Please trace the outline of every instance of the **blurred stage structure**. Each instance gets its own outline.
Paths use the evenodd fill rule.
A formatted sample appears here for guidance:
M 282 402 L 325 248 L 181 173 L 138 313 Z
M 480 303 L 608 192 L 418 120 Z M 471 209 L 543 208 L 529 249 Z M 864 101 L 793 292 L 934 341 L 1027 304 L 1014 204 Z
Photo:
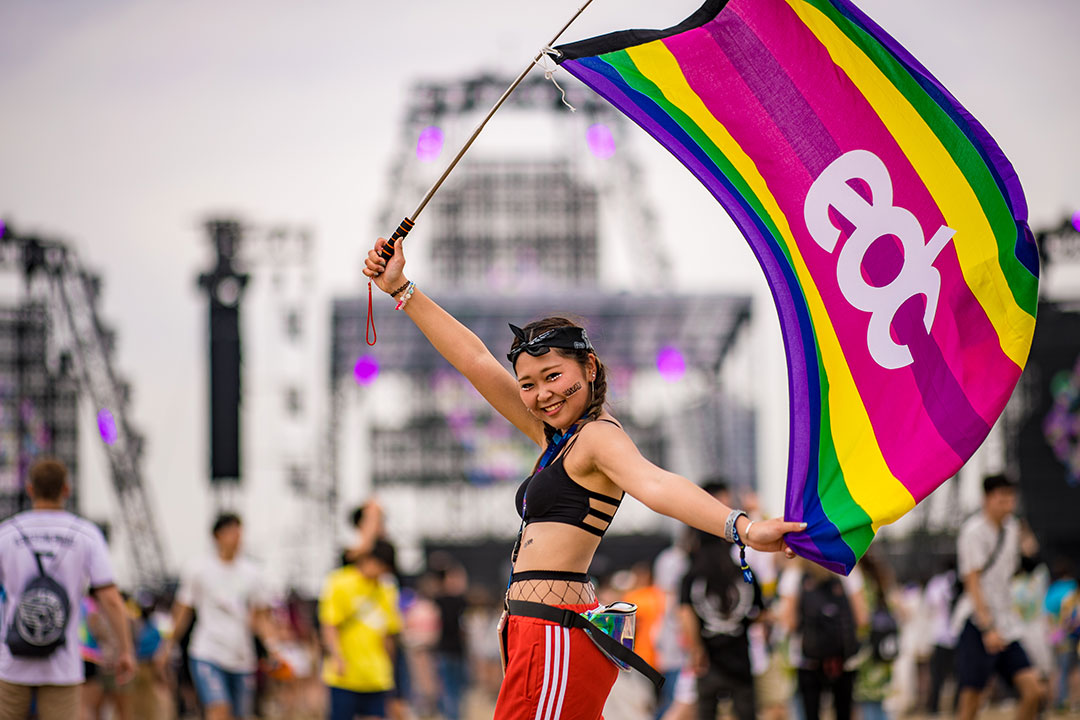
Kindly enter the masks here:
M 241 479 L 240 442 L 240 412 L 242 391 L 241 374 L 242 357 L 241 350 L 240 308 L 245 288 L 250 278 L 249 274 L 239 271 L 236 265 L 242 242 L 243 229 L 240 222 L 230 219 L 216 219 L 206 222 L 206 228 L 216 249 L 216 263 L 212 271 L 199 275 L 199 285 L 208 298 L 209 360 L 208 385 L 210 472 L 210 483 L 216 507 L 222 509 L 230 505 Z
M 78 435 L 77 386 L 68 357 L 51 367 L 48 361 L 48 315 L 44 306 L 34 303 L 21 303 L 13 307 L 0 307 L 0 518 L 4 518 L 29 508 L 29 499 L 24 490 L 29 464 L 40 455 L 47 454 L 59 458 L 68 466 L 73 482 L 72 506 L 77 507 L 80 486 L 77 482 L 79 468 L 77 448 Z
M 723 379 L 736 366 L 736 384 L 753 382 L 744 342 L 751 311 L 750 297 L 675 288 L 667 257 L 656 241 L 652 217 L 623 117 L 584 88 L 567 82 L 566 99 L 578 109 L 573 115 L 563 105 L 558 91 L 539 73 L 515 92 L 430 204 L 406 242 L 410 276 L 502 359 L 512 337 L 506 323 L 521 324 L 554 313 L 582 319 L 609 373 L 609 399 L 614 413 L 650 460 L 698 481 L 721 472 L 738 486 L 755 487 L 755 415 L 750 405 L 729 394 Z M 504 582 L 510 542 L 518 526 L 512 496 L 534 463 L 539 451 L 504 420 L 434 351 L 413 324 L 380 292 L 375 296 L 376 346 L 366 345 L 367 292 L 333 303 L 331 365 L 331 456 L 338 527 L 354 504 L 373 493 L 383 505 L 406 572 L 422 570 L 425 553 L 449 549 L 477 580 L 490 584 Z M 384 235 L 425 190 L 480 116 L 509 83 L 506 79 L 481 76 L 456 81 L 420 83 L 413 88 L 387 187 L 392 188 L 380 219 Z M 675 524 L 627 498 L 592 569 L 597 573 L 649 557 L 672 540 Z
M 1021 480 L 1021 497 L 1024 514 L 1036 532 L 1046 559 L 1061 555 L 1074 559 L 1080 558 L 1080 523 L 1076 520 L 1080 505 L 1080 211 L 1056 225 L 1036 233 L 1042 261 L 1043 278 L 1035 332 L 1030 358 L 1013 401 L 1017 407 L 1013 414 L 1015 442 L 1010 446 L 1009 466 Z
M 0 311 L 0 518 L 26 508 L 24 489 L 30 462 L 39 455 L 55 455 L 69 466 L 73 488 L 78 490 L 78 395 L 94 407 L 111 470 L 111 474 L 136 586 L 154 589 L 165 588 L 168 566 L 141 470 L 142 438 L 127 421 L 130 388 L 113 366 L 114 334 L 101 319 L 97 307 L 102 278 L 86 269 L 73 249 L 60 241 L 18 234 L 7 224 L 0 231 L 0 269 L 19 277 L 21 287 L 11 307 Z M 78 509 L 77 497 L 71 507 Z
M 260 561 L 268 586 L 279 591 L 292 587 L 314 596 L 331 561 L 333 545 L 332 527 L 327 524 L 329 484 L 325 479 L 326 384 L 315 368 L 325 367 L 326 319 L 315 286 L 315 240 L 306 227 L 251 224 L 229 215 L 209 219 L 204 227 L 215 253 L 212 268 L 198 277 L 208 303 L 208 368 L 209 486 L 213 513 L 227 511 L 240 513 L 245 527 L 244 551 Z M 208 529 L 213 518 L 202 521 Z

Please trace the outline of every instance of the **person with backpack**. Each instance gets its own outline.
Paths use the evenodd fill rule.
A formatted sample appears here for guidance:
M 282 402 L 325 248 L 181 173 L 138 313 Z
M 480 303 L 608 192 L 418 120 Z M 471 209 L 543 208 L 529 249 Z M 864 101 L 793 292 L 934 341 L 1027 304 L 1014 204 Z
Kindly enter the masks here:
M 732 714 L 737 720 L 753 720 L 757 715 L 755 690 L 751 662 L 748 629 L 764 609 L 760 587 L 756 581 L 749 584 L 744 582 L 739 566 L 731 555 L 731 546 L 720 538 L 698 531 L 691 553 L 689 570 L 682 580 L 680 591 L 680 621 L 689 647 L 692 667 L 697 677 L 697 718 L 710 720 L 716 717 L 719 700 L 730 696 L 733 705 Z M 715 480 L 703 486 L 709 494 L 726 503 L 731 500 L 726 482 Z
M 1017 719 L 1035 718 L 1043 695 L 1038 675 L 1019 640 L 1023 631 L 1020 619 L 1013 607 L 1010 586 L 1013 575 L 1020 565 L 1020 524 L 1013 514 L 1016 508 L 1016 485 L 1007 477 L 999 474 L 986 477 L 983 484 L 984 494 L 982 511 L 969 518 L 962 526 L 958 538 L 958 574 L 965 588 L 954 612 L 954 628 L 960 628 L 956 654 L 957 681 L 960 695 L 958 717 L 964 720 L 975 718 L 992 674 L 996 673 L 1015 687 L 1018 694 Z
M 27 488 L 32 508 L 0 523 L 0 584 L 7 594 L 0 646 L 0 720 L 25 720 L 35 699 L 39 720 L 70 720 L 80 715 L 80 687 L 84 681 L 84 667 L 80 649 L 78 612 L 81 598 L 90 590 L 110 626 L 117 648 L 115 667 L 117 683 L 123 684 L 131 681 L 135 667 L 132 639 L 124 603 L 115 584 L 108 549 L 101 531 L 93 524 L 63 509 L 71 491 L 66 467 L 59 461 L 44 458 L 30 466 Z
M 869 616 L 863 590 L 863 577 L 857 567 L 845 578 L 804 560 L 800 560 L 783 571 L 778 584 L 780 622 L 789 630 L 791 661 L 797 671 L 797 685 L 805 720 L 819 720 L 823 692 L 831 693 L 836 720 L 851 720 L 855 674 L 851 661 L 858 650 L 857 631 L 868 624 Z
M 859 564 L 867 581 L 865 593 L 870 614 L 864 641 L 856 657 L 858 661 L 854 692 L 854 700 L 858 706 L 861 720 L 887 720 L 888 716 L 884 708 L 884 702 L 891 688 L 893 664 L 899 654 L 900 647 L 899 626 L 891 608 L 896 604 L 891 601 L 894 585 L 890 568 L 871 551 L 860 559 Z

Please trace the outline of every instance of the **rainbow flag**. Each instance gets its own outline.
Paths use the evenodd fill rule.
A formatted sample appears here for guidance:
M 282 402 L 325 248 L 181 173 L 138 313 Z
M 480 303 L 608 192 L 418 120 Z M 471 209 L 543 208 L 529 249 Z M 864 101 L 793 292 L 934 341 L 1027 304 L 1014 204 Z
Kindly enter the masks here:
M 897 520 L 958 471 L 983 441 L 1006 404 L 1027 360 L 1035 324 L 1039 263 L 1021 187 L 1013 169 L 987 132 L 916 59 L 847 0 L 710 0 L 684 22 L 667 30 L 618 32 L 554 48 L 555 61 L 635 121 L 677 157 L 711 191 L 745 235 L 765 272 L 778 309 L 789 368 L 790 446 L 785 518 L 809 523 L 807 531 L 788 538 L 796 552 L 832 570 L 847 573 L 867 549 L 879 527 Z

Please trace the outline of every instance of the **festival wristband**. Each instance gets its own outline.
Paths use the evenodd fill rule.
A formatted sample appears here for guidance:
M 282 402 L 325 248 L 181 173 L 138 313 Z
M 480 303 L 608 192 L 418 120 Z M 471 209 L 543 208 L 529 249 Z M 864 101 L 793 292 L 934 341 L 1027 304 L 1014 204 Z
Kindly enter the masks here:
M 733 537 L 733 541 L 739 548 L 739 562 L 744 582 L 748 584 L 753 583 L 754 577 L 751 569 L 746 559 L 746 546 L 737 530 L 736 523 L 739 515 L 746 516 L 743 511 L 733 511 L 729 518 L 733 515 L 735 519 L 731 521 L 731 528 Z M 752 521 L 747 524 L 747 531 L 748 531 Z
M 724 538 L 729 542 L 736 543 L 737 541 L 736 522 L 739 516 L 747 516 L 745 512 L 740 510 L 732 510 L 727 517 L 724 530 Z

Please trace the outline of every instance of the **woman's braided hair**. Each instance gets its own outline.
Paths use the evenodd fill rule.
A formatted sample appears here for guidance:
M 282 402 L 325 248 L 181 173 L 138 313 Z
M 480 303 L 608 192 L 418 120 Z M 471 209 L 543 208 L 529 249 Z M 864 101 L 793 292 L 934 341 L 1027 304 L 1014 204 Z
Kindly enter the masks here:
M 577 361 L 584 369 L 590 354 L 594 355 L 596 366 L 596 379 L 589 384 L 590 391 L 589 400 L 584 416 L 589 421 L 597 419 L 603 411 L 606 400 L 607 383 L 606 378 L 606 368 L 594 351 L 551 348 L 551 352 L 556 352 L 562 356 Z M 526 338 L 531 339 L 546 331 L 562 327 L 580 328 L 582 326 L 564 317 L 553 316 L 529 323 L 523 329 Z M 556 432 L 555 428 L 545 423 L 545 435 L 550 442 Z M 523 343 L 516 336 L 511 346 L 511 352 Z

